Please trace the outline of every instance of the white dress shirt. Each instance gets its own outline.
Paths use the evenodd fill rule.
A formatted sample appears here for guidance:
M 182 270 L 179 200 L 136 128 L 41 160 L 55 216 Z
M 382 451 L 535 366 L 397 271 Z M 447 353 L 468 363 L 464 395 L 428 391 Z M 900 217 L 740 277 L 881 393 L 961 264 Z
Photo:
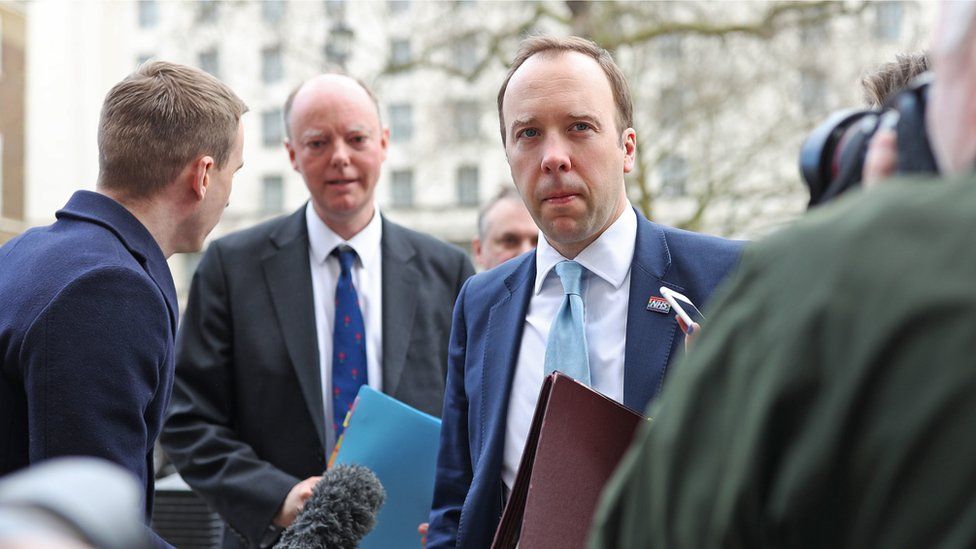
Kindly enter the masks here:
M 381 248 L 382 226 L 378 208 L 365 228 L 347 241 L 331 230 L 319 217 L 309 201 L 306 210 L 314 307 L 324 408 L 325 425 L 331 425 L 333 420 L 331 381 L 332 375 L 333 334 L 335 314 L 335 293 L 341 269 L 338 258 L 330 255 L 338 245 L 347 245 L 353 249 L 358 257 L 352 268 L 351 276 L 359 301 L 365 327 L 368 385 L 377 390 L 382 390 L 382 273 Z
M 581 286 L 592 388 L 619 402 L 623 401 L 624 362 L 630 271 L 636 242 L 637 218 L 632 208 L 627 207 L 617 220 L 574 259 L 585 268 Z M 547 340 L 551 323 L 564 299 L 562 284 L 554 270 L 555 264 L 566 259 L 550 245 L 544 235 L 540 235 L 536 255 L 536 275 L 534 291 L 527 310 L 508 408 L 502 472 L 502 479 L 510 492 L 518 469 L 544 376 L 544 363 Z

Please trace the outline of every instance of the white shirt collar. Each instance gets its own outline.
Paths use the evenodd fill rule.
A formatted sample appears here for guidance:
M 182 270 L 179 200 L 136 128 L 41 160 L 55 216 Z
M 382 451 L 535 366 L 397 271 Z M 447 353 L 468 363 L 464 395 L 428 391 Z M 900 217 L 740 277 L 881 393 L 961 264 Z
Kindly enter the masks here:
M 577 255 L 574 260 L 591 272 L 610 284 L 616 289 L 620 288 L 629 273 L 636 245 L 637 217 L 629 202 L 621 215 L 593 242 Z M 536 275 L 534 291 L 537 296 L 540 292 L 546 277 L 556 264 L 567 259 L 552 247 L 543 233 L 536 250 Z
M 381 217 L 378 206 L 374 205 L 374 215 L 366 227 L 347 241 L 343 239 L 325 224 L 315 211 L 310 200 L 306 207 L 306 220 L 308 231 L 311 257 L 313 261 L 320 264 L 324 262 L 336 247 L 340 245 L 347 245 L 355 251 L 364 269 L 369 270 L 375 267 L 379 260 L 382 231 Z

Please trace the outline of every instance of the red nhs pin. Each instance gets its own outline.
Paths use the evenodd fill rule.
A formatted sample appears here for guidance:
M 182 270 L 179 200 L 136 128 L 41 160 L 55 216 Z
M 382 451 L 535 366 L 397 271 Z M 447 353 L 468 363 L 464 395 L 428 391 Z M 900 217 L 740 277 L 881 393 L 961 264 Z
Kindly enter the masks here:
M 646 309 L 650 311 L 666 314 L 670 312 L 671 307 L 665 298 L 656 296 L 650 296 Z

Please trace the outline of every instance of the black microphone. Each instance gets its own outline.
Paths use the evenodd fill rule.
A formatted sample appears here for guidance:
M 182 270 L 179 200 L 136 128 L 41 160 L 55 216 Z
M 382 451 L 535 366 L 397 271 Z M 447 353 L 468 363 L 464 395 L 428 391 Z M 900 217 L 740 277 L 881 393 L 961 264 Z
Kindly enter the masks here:
M 355 549 L 360 541 L 375 525 L 377 512 L 385 500 L 386 494 L 378 478 L 365 466 L 342 464 L 327 471 L 313 489 L 312 494 L 294 521 L 283 533 L 275 548 L 280 549 Z

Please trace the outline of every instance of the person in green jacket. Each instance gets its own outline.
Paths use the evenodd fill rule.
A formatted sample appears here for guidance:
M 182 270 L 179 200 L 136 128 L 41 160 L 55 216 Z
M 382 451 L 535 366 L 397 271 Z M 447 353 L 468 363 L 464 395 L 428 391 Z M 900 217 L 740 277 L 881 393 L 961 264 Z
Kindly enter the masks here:
M 928 104 L 929 133 L 944 181 L 893 183 L 816 211 L 791 228 L 746 251 L 739 272 L 715 301 L 710 322 L 650 413 L 655 421 L 642 429 L 605 492 L 595 519 L 589 547 L 663 548 L 758 547 L 976 547 L 976 291 L 976 17 L 976 3 L 944 3 L 932 54 L 936 72 Z

